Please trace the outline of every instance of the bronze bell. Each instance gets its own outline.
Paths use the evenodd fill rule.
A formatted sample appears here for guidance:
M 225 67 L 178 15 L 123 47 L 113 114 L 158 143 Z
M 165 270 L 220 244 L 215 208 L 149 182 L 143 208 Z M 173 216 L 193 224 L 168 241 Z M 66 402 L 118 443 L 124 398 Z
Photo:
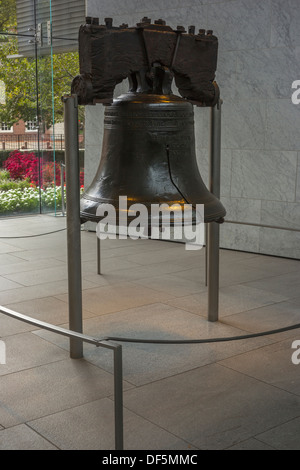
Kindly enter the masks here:
M 150 212 L 151 204 L 200 204 L 204 204 L 204 222 L 220 221 L 225 216 L 225 209 L 221 203 L 206 187 L 201 177 L 196 160 L 193 105 L 182 98 L 172 94 L 168 95 L 130 92 L 120 96 L 105 110 L 102 154 L 99 167 L 92 183 L 81 199 L 81 217 L 83 221 L 100 221 L 96 214 L 98 206 L 102 204 L 112 204 L 118 213 L 119 196 L 127 196 L 128 204 L 139 203 L 144 204 Z
M 105 25 L 89 18 L 86 25 L 81 26 L 79 35 L 80 75 L 74 78 L 71 91 L 77 94 L 79 104 L 88 105 L 100 102 L 106 105 L 102 154 L 98 170 L 91 185 L 86 190 L 81 200 L 81 221 L 100 221 L 96 210 L 107 203 L 114 207 L 120 220 L 123 212 L 129 212 L 126 220 L 130 220 L 129 206 L 138 203 L 146 207 L 151 215 L 150 205 L 192 205 L 192 224 L 197 213 L 196 204 L 204 206 L 204 222 L 222 221 L 226 213 L 222 204 L 204 185 L 196 161 L 193 105 L 214 106 L 218 100 L 219 90 L 214 80 L 217 61 L 218 40 L 211 32 L 195 34 L 195 26 L 190 26 L 188 34 L 181 25 L 175 31 L 162 20 L 152 21 L 145 17 L 134 27 L 113 27 L 111 19 L 105 19 Z M 125 78 L 129 79 L 130 91 L 113 100 L 114 87 Z M 127 196 L 127 208 L 119 210 L 119 196 Z M 181 97 L 175 96 L 170 88 L 174 79 Z M 149 228 L 152 222 L 149 217 L 148 222 Z

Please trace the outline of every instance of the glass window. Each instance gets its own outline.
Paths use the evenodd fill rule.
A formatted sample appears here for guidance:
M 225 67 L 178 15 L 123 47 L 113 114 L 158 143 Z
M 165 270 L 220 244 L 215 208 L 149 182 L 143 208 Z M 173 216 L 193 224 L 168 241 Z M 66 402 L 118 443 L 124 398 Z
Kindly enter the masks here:
M 3 132 L 13 132 L 13 127 L 3 122 L 1 123 L 0 124 L 0 131 Z
M 38 129 L 37 125 L 37 121 L 35 118 L 34 120 L 30 120 L 26 122 L 26 131 L 37 131 Z
M 85 0 L 64 0 L 63 7 L 61 0 L 0 0 L 0 189 L 0 218 L 28 213 L 51 213 L 57 215 L 62 209 L 62 199 L 64 179 L 64 154 L 65 150 L 64 129 L 58 124 L 63 122 L 63 104 L 61 98 L 65 93 L 71 90 L 71 81 L 79 73 L 78 40 L 79 25 L 85 22 Z M 84 167 L 84 108 L 80 106 L 80 141 L 81 183 L 83 187 Z M 1 185 L 1 177 L 7 178 L 9 173 L 9 182 Z M 14 197 L 8 191 L 1 188 L 12 188 Z M 12 122 L 14 127 L 8 127 Z

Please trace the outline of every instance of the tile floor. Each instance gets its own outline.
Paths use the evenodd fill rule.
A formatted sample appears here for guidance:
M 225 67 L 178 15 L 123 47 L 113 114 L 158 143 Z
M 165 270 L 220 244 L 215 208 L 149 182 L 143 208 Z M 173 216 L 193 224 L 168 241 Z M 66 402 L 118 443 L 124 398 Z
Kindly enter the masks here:
M 292 341 L 300 339 L 300 329 L 273 335 L 231 342 L 202 344 L 160 345 L 140 343 L 123 343 L 124 392 L 124 449 L 175 450 L 203 449 L 260 450 L 300 450 L 300 366 L 292 363 Z M 84 333 L 97 337 L 114 336 L 167 339 L 184 339 L 225 337 L 279 328 L 300 322 L 300 261 L 221 249 L 220 256 L 220 320 L 214 324 L 207 321 L 207 289 L 205 285 L 205 250 L 194 252 L 185 251 L 183 245 L 151 240 L 108 240 L 101 242 L 102 276 L 97 275 L 96 238 L 93 232 L 82 232 L 83 309 Z M 0 449 L 78 449 L 114 449 L 113 369 L 111 352 L 84 344 L 84 359 L 70 359 L 68 339 L 8 317 L 2 314 L 0 318 L 0 336 L 6 347 L 6 364 L 0 365 Z M 0 220 L 0 305 L 50 323 L 68 328 L 67 259 L 65 230 L 35 238 L 1 238 L 26 236 L 64 229 L 65 218 L 46 215 Z

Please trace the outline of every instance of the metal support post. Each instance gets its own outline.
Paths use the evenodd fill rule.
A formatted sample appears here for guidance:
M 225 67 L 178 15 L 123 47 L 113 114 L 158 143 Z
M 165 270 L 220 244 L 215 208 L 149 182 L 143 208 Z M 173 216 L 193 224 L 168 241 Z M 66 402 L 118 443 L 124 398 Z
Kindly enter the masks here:
M 61 162 L 61 192 L 62 210 L 62 216 L 65 216 L 65 199 L 64 182 L 64 171 L 65 165 Z
M 97 274 L 101 275 L 101 250 L 100 239 L 98 235 L 97 236 Z
M 78 110 L 77 95 L 67 95 L 63 97 L 64 107 L 65 147 L 66 182 L 67 212 L 67 241 L 68 263 L 68 285 L 69 307 L 69 329 L 82 334 L 82 288 L 81 265 L 81 232 L 80 209 L 79 157 L 78 144 Z M 76 359 L 83 357 L 83 343 L 81 339 L 74 338 L 70 338 L 70 357 Z
M 207 269 L 208 297 L 208 320 L 213 322 L 218 321 L 219 313 L 219 243 L 220 225 L 216 221 L 208 224 L 207 234 L 208 232 L 207 243 Z M 220 199 L 220 168 L 221 146 L 221 110 L 222 100 L 219 99 L 218 103 L 213 107 L 211 108 L 210 131 L 210 192 Z
M 123 434 L 123 377 L 122 354 L 122 349 L 121 345 L 114 344 L 114 351 L 113 349 L 114 357 L 114 399 L 115 405 L 114 409 L 115 415 L 115 446 L 116 450 L 123 450 L 124 441 Z

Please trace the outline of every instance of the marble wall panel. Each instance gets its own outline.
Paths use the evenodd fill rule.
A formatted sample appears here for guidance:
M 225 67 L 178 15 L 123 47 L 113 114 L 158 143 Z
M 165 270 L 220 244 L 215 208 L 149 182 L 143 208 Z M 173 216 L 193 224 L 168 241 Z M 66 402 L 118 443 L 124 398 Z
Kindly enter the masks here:
M 174 8 L 166 9 L 163 2 L 161 2 L 161 5 L 155 9 L 153 8 L 152 3 L 148 5 L 152 7 L 145 11 L 145 15 L 152 19 L 152 21 L 161 18 L 165 20 L 168 25 L 175 29 L 177 28 L 177 25 L 182 25 L 187 29 L 189 25 L 194 25 L 196 27 L 196 31 L 201 28 L 206 28 L 207 20 L 207 6 L 202 4 L 197 3 L 189 5 L 188 7 L 182 6 L 179 8 Z M 143 14 L 141 18 L 144 16 Z
M 231 2 L 219 3 L 212 3 L 208 5 L 207 28 L 213 30 L 220 40 L 219 44 L 220 50 L 224 49 L 229 50 L 238 50 L 258 48 L 269 47 L 270 39 L 270 18 L 271 6 L 269 0 L 236 0 Z
M 300 114 L 300 105 L 296 105 L 292 103 L 291 99 L 278 99 L 268 101 L 267 106 L 266 137 L 266 148 L 272 149 L 293 150 L 300 150 L 300 134 L 299 130 Z
M 298 161 L 297 176 L 296 193 L 296 201 L 300 203 L 300 152 L 298 152 Z
M 238 150 L 233 151 L 232 162 L 232 180 L 231 193 L 232 197 L 240 197 L 280 201 L 289 201 L 293 202 L 295 198 L 297 159 L 297 152 L 274 151 L 260 150 L 255 151 L 247 150 Z
M 206 186 L 209 187 L 209 154 L 208 149 L 198 149 L 196 153 L 197 162 L 199 170 L 200 173 L 203 181 Z
M 221 172 L 220 193 L 221 197 L 230 197 L 231 193 L 231 189 L 232 167 L 232 151 L 229 149 L 221 149 Z
M 240 84 L 237 80 L 237 75 L 236 71 L 238 54 L 234 51 L 230 51 L 220 50 L 218 53 L 218 62 L 216 76 L 216 81 L 219 85 L 221 98 L 225 102 L 229 100 L 234 100 L 236 97 L 236 93 Z M 243 98 L 247 97 L 247 95 L 244 95 Z
M 127 14 L 130 12 L 135 11 L 138 7 L 139 2 L 136 0 L 126 0 L 122 1 L 116 0 L 86 0 L 86 12 L 87 16 L 99 17 L 101 20 L 105 12 L 105 15 L 113 17 L 114 15 Z
M 232 154 L 231 150 L 225 149 L 221 149 L 221 172 L 220 195 L 226 197 L 230 197 L 231 189 L 231 166 Z M 209 188 L 209 172 L 210 168 L 209 153 L 208 149 L 198 149 L 196 153 L 197 161 L 199 170 L 202 178 L 205 185 Z
M 221 3 L 232 2 L 232 0 L 200 0 L 200 3 L 207 4 L 215 3 L 216 4 Z
M 195 134 L 196 148 L 199 149 L 205 148 L 207 149 L 209 148 L 210 116 L 210 108 L 203 108 L 194 106 L 194 110 Z
M 93 180 L 99 165 L 100 161 L 102 145 L 100 142 L 99 146 L 86 145 L 85 153 L 88 155 L 88 160 L 86 159 L 85 165 L 84 182 L 85 190 L 89 187 Z
M 300 46 L 300 9 L 299 0 L 272 0 L 271 6 L 272 10 L 271 21 L 271 47 L 279 47 L 286 46 L 290 48 L 297 46 Z
M 291 88 L 293 81 L 299 78 L 300 62 L 300 47 L 292 49 L 285 47 L 280 48 L 262 49 L 255 49 L 243 51 L 238 51 L 236 55 L 237 60 L 236 75 L 236 81 L 237 85 L 235 97 L 241 100 L 246 98 L 259 99 L 290 98 L 292 93 Z
M 207 6 L 203 5 L 202 1 L 190 0 L 183 2 L 179 0 L 154 0 L 150 2 L 135 0 L 129 0 L 120 2 L 119 0 L 107 0 L 100 2 L 96 0 L 88 0 L 87 5 L 87 15 L 98 17 L 102 19 L 107 16 L 113 17 L 115 26 L 124 22 L 132 26 L 141 20 L 145 15 L 153 20 L 163 18 L 169 26 L 176 28 L 179 24 L 187 27 L 194 24 L 198 29 L 205 26 L 207 18 Z M 195 24 L 195 20 L 199 21 L 199 25 Z
M 260 223 L 261 219 L 261 200 L 255 199 L 237 198 L 233 198 L 221 196 L 221 200 L 227 212 L 226 216 L 226 220 L 231 221 L 235 221 L 255 224 Z
M 103 128 L 104 112 L 105 108 L 101 104 L 97 104 L 94 106 L 87 106 L 85 109 L 86 113 L 85 119 L 87 136 L 86 134 L 86 145 L 97 146 L 101 143 L 103 134 Z
M 284 230 L 265 228 L 260 228 L 260 237 L 259 239 L 260 253 L 290 258 L 300 259 L 300 233 Z
M 222 147 L 234 149 L 259 149 L 264 148 L 266 114 L 266 101 L 259 101 L 246 99 L 242 101 L 227 101 L 225 100 L 222 106 Z
M 94 177 L 99 164 L 101 153 L 102 147 L 103 127 L 104 111 L 104 107 L 100 104 L 93 106 L 87 106 L 85 112 L 86 117 L 85 134 L 85 169 L 84 184 L 86 188 L 90 185 Z
M 285 202 L 269 201 L 262 201 L 261 216 L 264 224 L 269 225 L 289 228 L 300 229 L 300 204 L 298 203 Z
M 259 252 L 259 234 L 260 228 L 253 226 L 239 225 L 227 223 L 226 222 L 220 226 L 220 246 L 224 248 L 241 251 L 247 251 L 257 253 Z
M 151 0 L 151 2 L 148 0 L 100 0 L 87 0 L 87 12 L 88 16 L 98 16 L 103 11 L 109 12 L 111 16 L 132 13 L 136 14 L 140 17 L 147 16 L 149 11 L 162 11 L 166 12 L 171 9 L 176 10 L 186 7 L 186 8 L 207 2 L 207 0 L 187 0 L 184 2 L 181 0 Z

